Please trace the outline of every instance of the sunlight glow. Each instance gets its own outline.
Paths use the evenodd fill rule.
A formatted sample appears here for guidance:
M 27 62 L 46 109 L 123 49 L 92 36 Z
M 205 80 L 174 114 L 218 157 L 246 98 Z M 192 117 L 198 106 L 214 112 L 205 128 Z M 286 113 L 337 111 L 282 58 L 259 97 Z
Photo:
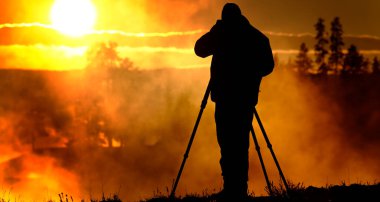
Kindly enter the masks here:
M 96 19 L 96 11 L 95 7 L 91 1 L 92 0 L 56 0 L 52 7 L 50 15 L 52 23 L 53 28 L 59 31 L 64 34 L 71 36 L 77 37 L 82 36 L 91 32 L 95 23 Z

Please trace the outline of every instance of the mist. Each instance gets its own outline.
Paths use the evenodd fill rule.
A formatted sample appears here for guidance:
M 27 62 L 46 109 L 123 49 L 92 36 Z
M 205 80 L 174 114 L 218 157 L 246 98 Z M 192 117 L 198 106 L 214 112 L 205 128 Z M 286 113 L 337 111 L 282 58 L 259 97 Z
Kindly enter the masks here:
M 23 200 L 57 199 L 59 193 L 67 194 L 76 200 L 93 198 L 98 199 L 116 194 L 124 201 L 137 201 L 151 197 L 155 194 L 168 194 L 179 169 L 201 102 L 209 77 L 209 68 L 195 69 L 178 69 L 94 71 L 84 70 L 56 72 L 42 71 L 1 70 L 0 75 L 0 152 L 0 183 L 15 198 Z M 380 143 L 378 123 L 380 119 L 378 96 L 379 78 L 374 76 L 347 78 L 333 77 L 307 77 L 277 66 L 274 73 L 263 79 L 257 109 L 286 178 L 292 182 L 315 186 L 323 186 L 331 184 L 373 183 L 379 179 L 380 159 L 378 155 Z M 198 129 L 192 149 L 177 190 L 178 195 L 219 191 L 222 186 L 221 172 L 218 164 L 220 156 L 216 139 L 214 117 L 214 103 L 209 101 Z M 264 178 L 252 141 L 250 151 L 249 190 L 256 195 L 266 195 Z M 257 125 L 254 119 L 254 128 L 258 137 L 270 179 L 276 184 L 280 181 L 278 173 Z

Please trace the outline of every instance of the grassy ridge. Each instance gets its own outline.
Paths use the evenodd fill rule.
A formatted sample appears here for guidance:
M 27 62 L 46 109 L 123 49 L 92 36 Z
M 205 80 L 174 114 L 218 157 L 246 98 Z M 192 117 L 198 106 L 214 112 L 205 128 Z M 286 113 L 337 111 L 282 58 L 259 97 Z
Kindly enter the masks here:
M 353 184 L 348 186 L 344 184 L 340 185 L 333 185 L 321 188 L 310 186 L 306 188 L 302 186 L 292 186 L 289 199 L 282 188 L 278 188 L 276 196 L 271 197 L 267 196 L 262 196 L 258 197 L 254 196 L 250 196 L 247 202 L 280 202 L 284 201 L 299 202 L 345 202 L 349 201 L 366 202 L 371 202 L 380 201 L 380 183 L 370 185 L 358 184 Z M 181 197 L 177 197 L 173 199 L 163 195 L 140 201 L 141 202 L 209 202 L 216 201 L 216 194 L 204 194 L 200 195 L 192 194 Z M 116 194 L 110 197 L 103 196 L 101 200 L 93 199 L 88 200 L 91 202 L 123 202 Z M 57 200 L 49 200 L 46 202 L 76 202 L 71 196 L 60 193 Z M 0 198 L 0 202 L 25 201 L 21 199 L 13 200 L 3 194 Z M 81 200 L 81 202 L 85 202 L 87 200 Z
M 285 193 L 284 189 L 277 190 L 278 195 L 271 197 L 260 197 L 250 196 L 248 202 L 274 202 L 281 201 L 304 202 L 331 202 L 356 201 L 361 202 L 380 201 L 380 183 L 376 184 L 370 185 L 354 184 L 348 186 L 344 184 L 318 188 L 311 186 L 306 188 L 301 186 L 293 187 L 290 192 L 290 197 L 288 198 Z M 173 200 L 165 196 L 161 196 L 146 200 L 143 202 L 208 202 L 215 201 L 215 194 L 201 196 L 193 195 L 177 198 Z

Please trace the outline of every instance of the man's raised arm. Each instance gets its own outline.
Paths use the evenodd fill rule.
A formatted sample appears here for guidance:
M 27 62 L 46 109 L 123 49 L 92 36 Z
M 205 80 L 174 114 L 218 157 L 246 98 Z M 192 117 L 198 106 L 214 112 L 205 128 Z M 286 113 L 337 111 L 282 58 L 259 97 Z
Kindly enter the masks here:
M 197 40 L 194 48 L 196 55 L 203 58 L 213 55 L 216 48 L 216 37 L 218 29 L 220 29 L 222 23 L 219 19 L 216 24 L 212 27 L 210 31 Z

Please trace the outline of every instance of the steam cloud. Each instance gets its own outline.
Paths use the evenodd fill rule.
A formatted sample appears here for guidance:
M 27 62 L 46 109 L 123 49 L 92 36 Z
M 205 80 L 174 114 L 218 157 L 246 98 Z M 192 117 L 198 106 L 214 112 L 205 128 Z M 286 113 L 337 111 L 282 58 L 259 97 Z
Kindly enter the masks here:
M 164 32 L 158 33 L 160 32 L 151 33 L 139 32 L 141 33 L 127 32 L 119 30 L 93 30 L 95 31 L 88 33 L 91 34 L 115 34 L 128 37 L 167 37 L 178 36 L 189 35 L 200 34 L 198 33 L 204 32 L 204 30 L 198 29 L 199 30 L 181 31 L 174 31 Z M 36 23 L 10 23 L 0 24 L 0 29 L 7 28 L 19 28 L 38 27 L 51 29 L 55 29 L 51 26 L 52 25 L 35 22 Z
M 0 75 L 3 84 L 0 90 L 2 95 L 0 107 L 1 154 L 0 165 L 1 181 L 22 199 L 57 197 L 57 193 L 64 192 L 76 198 L 100 198 L 102 193 L 109 194 L 117 193 L 123 200 L 133 201 L 150 197 L 156 192 L 166 193 L 176 176 L 209 76 L 208 69 L 194 69 L 188 70 L 164 69 L 159 70 L 120 72 L 109 77 L 104 73 L 79 71 L 63 72 L 46 72 L 2 71 Z M 345 102 L 346 94 L 358 95 L 364 90 L 350 82 L 331 79 L 310 80 L 278 67 L 273 74 L 264 79 L 257 108 L 286 177 L 295 183 L 302 182 L 306 185 L 321 186 L 340 183 L 373 182 L 379 178 L 380 171 L 378 153 L 380 142 L 378 136 L 379 106 L 375 100 L 365 100 L 377 93 L 371 87 L 362 98 L 352 97 L 352 103 Z M 216 141 L 212 101 L 205 111 L 178 189 L 179 194 L 219 190 L 222 184 L 218 162 L 219 150 Z M 251 142 L 250 157 L 250 189 L 258 195 L 264 194 L 265 184 L 255 151 Z M 270 177 L 275 183 L 279 182 L 278 173 L 266 148 L 255 121 L 254 124 Z M 109 146 L 110 142 L 123 147 L 103 148 L 98 145 Z M 102 128 L 94 137 L 95 125 Z M 351 106 L 358 106 L 353 111 Z

